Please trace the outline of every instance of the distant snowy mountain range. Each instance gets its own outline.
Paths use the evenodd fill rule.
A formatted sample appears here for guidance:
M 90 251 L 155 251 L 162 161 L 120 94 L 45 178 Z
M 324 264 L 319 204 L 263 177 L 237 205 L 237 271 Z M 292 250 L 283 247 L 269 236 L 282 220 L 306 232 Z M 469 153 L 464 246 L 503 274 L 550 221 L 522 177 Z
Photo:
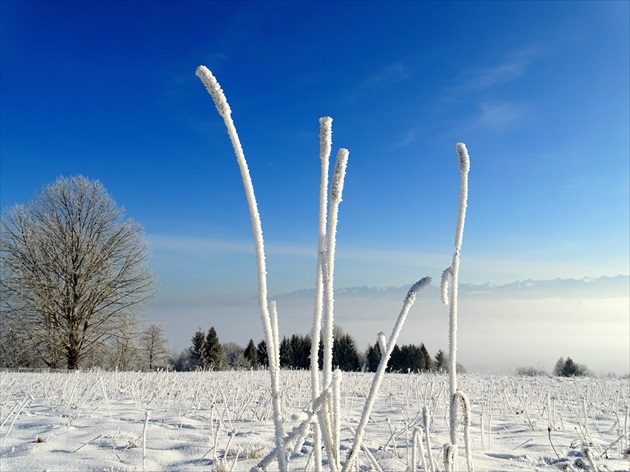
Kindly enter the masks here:
M 596 278 L 569 279 L 535 280 L 530 279 L 522 281 L 517 281 L 501 285 L 489 283 L 481 284 L 459 284 L 459 293 L 460 297 L 481 298 L 489 297 L 496 298 L 506 297 L 513 298 L 525 297 L 530 298 L 571 297 L 597 298 L 610 297 L 630 297 L 630 277 L 626 275 L 618 275 L 611 277 L 604 276 Z M 412 283 L 405 286 L 374 287 L 366 286 L 340 288 L 335 290 L 335 297 L 340 298 L 403 298 Z M 314 289 L 303 289 L 279 295 L 278 299 L 291 299 L 313 297 Z M 433 283 L 425 289 L 431 293 L 436 293 L 440 290 L 439 281 Z

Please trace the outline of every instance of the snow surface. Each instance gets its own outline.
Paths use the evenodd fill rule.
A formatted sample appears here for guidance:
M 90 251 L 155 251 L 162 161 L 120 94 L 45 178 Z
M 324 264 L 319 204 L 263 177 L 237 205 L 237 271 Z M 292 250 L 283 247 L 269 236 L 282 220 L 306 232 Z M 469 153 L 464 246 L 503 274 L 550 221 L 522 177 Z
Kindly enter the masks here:
M 195 471 L 224 470 L 247 471 L 275 447 L 268 371 L 121 373 L 96 371 L 71 373 L 0 373 L 0 471 Z M 628 378 L 566 378 L 460 375 L 460 388 L 470 399 L 472 421 L 470 435 L 475 471 L 595 470 L 585 455 L 587 450 L 599 471 L 627 471 L 630 467 L 628 445 L 630 382 Z M 365 443 L 383 471 L 405 471 L 410 463 L 414 427 L 422 427 L 422 409 L 426 406 L 432 418 L 429 429 L 432 456 L 440 471 L 444 470 L 442 447 L 448 440 L 448 376 L 435 374 L 386 374 L 365 437 Z M 350 452 L 352 437 L 349 427 L 356 428 L 374 374 L 366 373 L 344 373 L 342 387 L 342 459 Z M 310 379 L 308 371 L 283 371 L 281 376 L 284 429 L 289 432 L 304 419 L 310 397 Z M 310 436 L 289 455 L 289 470 L 310 469 L 311 441 Z M 463 424 L 459 421 L 459 470 L 465 470 Z M 146 454 L 143 468 L 143 432 L 146 411 L 149 415 L 146 433 Z M 365 454 L 358 455 L 362 471 L 372 470 Z M 417 470 L 423 470 L 419 456 Z M 485 434 L 481 431 L 482 416 Z

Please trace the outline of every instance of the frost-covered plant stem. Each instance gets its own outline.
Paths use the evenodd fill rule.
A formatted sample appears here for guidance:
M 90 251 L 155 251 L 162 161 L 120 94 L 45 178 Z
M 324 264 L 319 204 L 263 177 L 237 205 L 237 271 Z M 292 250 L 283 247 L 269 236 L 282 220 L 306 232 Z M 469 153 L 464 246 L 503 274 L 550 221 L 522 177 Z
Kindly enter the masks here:
M 420 455 L 422 463 L 422 470 L 426 471 L 428 470 L 425 458 L 424 451 L 422 443 L 422 434 L 420 428 L 416 427 L 413 434 L 413 444 L 412 451 L 411 470 L 415 472 L 417 465 L 416 450 Z
M 361 448 L 367 457 L 371 465 L 371 470 L 374 470 L 376 472 L 383 472 L 382 468 L 381 468 L 376 459 L 366 446 L 362 444 Z M 348 427 L 349 431 L 355 436 L 356 432 L 352 427 Z M 360 469 L 357 464 L 356 472 L 357 471 L 358 472 Z
M 473 472 L 473 468 L 469 432 L 471 421 L 470 405 L 467 396 L 458 390 L 453 397 L 451 405 L 452 410 L 456 410 L 458 402 L 461 403 L 464 416 L 464 440 L 468 471 Z
M 148 424 L 149 420 L 149 416 L 150 416 L 148 411 L 145 411 L 145 418 L 142 435 L 142 471 L 144 472 L 146 469 L 146 441 Z
M 460 260 L 460 255 L 466 214 L 468 191 L 468 175 L 470 167 L 470 160 L 465 144 L 459 142 L 456 147 L 459 159 L 459 167 L 461 174 L 461 179 L 459 209 L 455 237 L 455 248 L 451 266 L 445 270 L 442 276 L 442 302 L 450 305 L 449 328 L 449 391 L 451 400 L 450 405 L 450 438 L 454 451 L 452 468 L 457 469 L 456 461 L 457 457 L 456 451 L 457 441 L 457 411 L 454 399 L 457 389 L 457 329 L 458 279 Z M 451 287 L 449 298 L 448 293 L 449 278 Z
M 278 452 L 277 456 L 280 470 L 286 470 L 287 466 L 284 451 L 282 447 L 284 433 L 282 419 L 280 413 L 280 392 L 278 382 L 279 377 L 276 372 L 279 361 L 271 360 L 271 353 L 278 354 L 279 350 L 278 346 L 272 346 L 274 339 L 271 321 L 268 309 L 268 302 L 265 255 L 262 226 L 252 182 L 245 156 L 231 115 L 231 110 L 224 94 L 218 82 L 209 69 L 204 66 L 198 66 L 196 73 L 212 97 L 218 111 L 224 120 L 229 136 L 233 146 L 240 170 L 249 207 L 255 245 L 258 274 L 259 303 L 265 336 L 270 356 L 270 365 L 272 400 L 274 415 L 275 439 Z
M 336 464 L 335 468 L 340 469 L 340 457 L 341 423 L 341 388 L 342 374 L 340 369 L 335 369 L 333 374 L 332 391 L 332 398 L 333 402 L 332 407 L 332 439 L 334 458 Z
M 7 431 L 3 440 L 2 439 L 2 443 L 3 445 L 6 441 L 16 420 L 19 416 L 22 411 L 26 406 L 32 399 L 29 395 L 24 400 L 15 414 Z M 12 411 L 12 412 L 15 411 L 15 407 Z
M 629 405 L 625 405 L 625 412 L 624 429 L 625 445 L 627 449 L 630 448 L 630 431 L 629 427 L 630 421 L 630 407 Z M 630 458 L 630 453 L 628 456 L 629 460 Z
M 343 148 L 338 151 L 330 196 L 330 205 L 325 242 L 325 250 L 323 254 L 320 253 L 323 293 L 322 333 L 323 341 L 323 388 L 329 391 L 332 381 L 332 363 L 334 340 L 334 294 L 333 289 L 336 240 L 336 235 L 338 220 L 339 206 L 341 202 L 349 151 Z M 337 470 L 339 465 L 338 444 L 334 437 L 334 423 L 335 419 L 334 406 L 336 402 L 331 394 L 325 398 L 322 410 L 318 416 L 320 428 L 328 453 L 330 470 Z
M 320 199 L 318 235 L 318 251 L 316 275 L 314 310 L 313 323 L 311 335 L 312 342 L 311 351 L 311 371 L 312 399 L 319 398 L 321 391 L 319 372 L 319 346 L 321 338 L 321 327 L 323 304 L 323 269 L 325 253 L 328 198 L 328 183 L 329 163 L 332 145 L 332 117 L 323 117 L 319 119 L 320 127 L 320 154 L 321 166 Z M 315 418 L 314 429 L 314 459 L 316 472 L 321 471 L 321 431 Z
M 431 422 L 430 420 L 428 408 L 425 405 L 423 408 L 423 426 L 425 434 L 427 449 L 428 456 L 429 460 L 430 470 L 431 472 L 435 472 L 436 468 L 436 464 L 433 457 L 429 431 Z
M 279 386 L 279 373 L 280 369 L 279 358 L 279 331 L 278 322 L 277 305 L 275 300 L 270 300 L 269 307 L 271 331 L 273 342 L 271 345 L 272 352 L 271 350 L 268 354 L 270 362 L 273 361 L 274 364 L 272 369 L 271 369 L 276 377 L 277 375 L 276 382 Z
M 293 441 L 299 441 L 299 439 L 305 435 L 310 424 L 315 420 L 316 416 L 320 411 L 325 397 L 329 392 L 327 391 L 322 395 L 314 400 L 311 410 L 307 413 L 307 417 L 303 420 L 301 424 L 297 426 L 284 438 L 283 443 L 284 448 Z M 274 449 L 252 469 L 252 471 L 263 470 L 272 462 L 277 453 L 277 449 Z
M 338 220 L 339 206 L 341 202 L 349 151 L 342 148 L 338 152 L 330 195 L 330 202 L 329 223 L 326 235 L 326 247 L 324 261 L 322 265 L 323 285 L 324 294 L 323 301 L 323 345 L 324 349 L 323 370 L 323 384 L 325 389 L 329 388 L 332 381 L 332 364 L 334 337 L 334 270 L 336 243 L 336 236 Z
M 357 453 L 362 446 L 363 436 L 373 408 L 387 365 L 410 309 L 414 303 L 420 290 L 431 283 L 431 277 L 424 277 L 413 285 L 409 290 L 403 304 L 403 306 L 387 344 L 387 349 L 382 352 L 382 355 L 363 410 L 361 418 L 354 437 L 352 450 L 342 470 L 343 472 L 347 472 L 352 466 L 357 457 Z

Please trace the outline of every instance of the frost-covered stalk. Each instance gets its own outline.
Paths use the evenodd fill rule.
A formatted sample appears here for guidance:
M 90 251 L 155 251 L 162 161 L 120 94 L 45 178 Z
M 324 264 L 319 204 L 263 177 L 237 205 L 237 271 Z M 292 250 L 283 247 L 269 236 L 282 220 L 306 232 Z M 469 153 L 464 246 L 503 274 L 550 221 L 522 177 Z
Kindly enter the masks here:
M 450 413 L 450 437 L 451 443 L 455 448 L 457 444 L 456 428 L 457 424 L 457 411 L 453 400 L 457 389 L 457 314 L 458 292 L 458 279 L 460 256 L 466 212 L 468 192 L 468 175 L 470 167 L 470 160 L 465 144 L 459 142 L 456 147 L 459 159 L 459 167 L 461 174 L 460 199 L 458 217 L 455 236 L 455 249 L 451 266 L 445 270 L 442 276 L 442 300 L 444 304 L 450 304 L 449 331 L 449 361 Z M 451 286 L 450 298 L 448 292 L 449 278 Z M 457 456 L 455 452 L 454 457 L 455 462 Z M 452 467 L 457 468 L 455 463 Z
M 485 423 L 483 410 L 480 416 L 480 430 L 481 436 L 480 434 L 481 443 L 481 447 L 482 451 L 486 451 L 485 438 Z
M 626 448 L 630 448 L 630 432 L 629 428 L 630 420 L 629 422 L 630 416 L 630 407 L 629 405 L 625 405 L 625 411 L 624 430 L 624 434 L 626 446 Z M 630 459 L 630 454 L 628 456 Z
M 413 434 L 413 444 L 412 451 L 411 470 L 415 472 L 417 465 L 416 450 L 420 455 L 422 463 L 422 470 L 426 471 L 428 470 L 425 458 L 424 450 L 422 442 L 422 434 L 420 428 L 416 427 Z
M 331 419 L 330 408 L 332 396 L 330 389 L 326 389 L 322 395 L 322 404 L 321 409 L 317 411 L 318 418 L 318 422 L 324 444 L 329 461 L 330 470 L 334 472 L 338 470 L 337 465 L 337 461 L 333 459 L 338 455 L 334 450 L 333 443 L 332 423 Z
M 330 196 L 330 204 L 329 223 L 326 235 L 326 246 L 324 264 L 322 264 L 323 286 L 324 295 L 323 300 L 323 346 L 324 350 L 323 369 L 323 381 L 324 389 L 329 388 L 332 380 L 332 364 L 334 337 L 334 271 L 336 240 L 339 206 L 341 202 L 349 151 L 343 148 L 338 151 Z
M 145 418 L 142 435 L 142 471 L 144 472 L 146 469 L 146 441 L 149 418 L 149 411 L 145 411 Z
M 15 414 L 2 442 L 3 445 L 6 441 L 16 420 L 19 416 L 22 411 L 26 406 L 32 399 L 30 396 L 27 396 Z M 16 410 L 14 408 L 12 411 Z
M 547 408 L 548 423 L 548 427 L 549 429 L 553 428 L 554 429 L 551 412 L 551 404 L 549 391 L 546 396 Z
M 598 471 L 600 470 L 595 463 L 592 451 L 590 447 L 583 447 L 582 451 L 584 455 L 587 459 L 588 464 L 590 465 L 590 469 L 594 471 Z
M 456 447 L 452 444 L 445 444 L 443 448 L 444 460 L 444 464 L 446 472 L 454 472 L 455 470 Z
M 279 360 L 279 329 L 278 322 L 277 305 L 276 301 L 272 299 L 269 303 L 270 322 L 271 326 L 273 342 L 271 346 L 272 351 L 269 351 L 268 354 L 269 360 L 274 362 L 273 371 L 277 377 L 279 374 L 280 367 Z M 279 386 L 279 378 L 275 380 L 277 381 Z
M 263 234 L 260 216 L 258 210 L 254 189 L 245 157 L 231 114 L 231 110 L 224 94 L 218 82 L 209 69 L 204 66 L 198 66 L 196 73 L 212 97 L 218 111 L 224 120 L 229 136 L 233 146 L 240 170 L 249 207 L 256 252 L 258 275 L 259 303 L 265 336 L 268 348 L 272 349 L 269 353 L 274 352 L 279 354 L 279 346 L 272 346 L 274 339 L 270 317 L 268 309 L 266 269 Z M 272 402 L 274 413 L 275 439 L 278 452 L 277 458 L 281 470 L 287 470 L 286 458 L 282 447 L 284 433 L 282 419 L 280 415 L 280 391 L 276 366 L 280 363 L 270 360 Z
M 413 285 L 409 290 L 403 303 L 403 306 L 389 339 L 386 350 L 382 351 L 382 355 L 364 407 L 360 421 L 356 431 L 352 445 L 352 450 L 342 470 L 343 472 L 347 472 L 354 462 L 361 447 L 366 426 L 372 413 L 373 406 L 389 360 L 407 316 L 417 297 L 419 291 L 431 283 L 431 277 L 424 277 Z
M 315 297 L 313 323 L 311 335 L 312 342 L 311 351 L 311 371 L 312 399 L 318 398 L 321 392 L 319 372 L 319 347 L 321 336 L 321 327 L 323 299 L 323 269 L 325 253 L 328 198 L 328 185 L 329 163 L 332 145 L 332 117 L 323 117 L 319 119 L 320 127 L 320 148 L 321 170 L 318 242 L 318 251 L 316 275 Z M 321 471 L 321 431 L 315 418 L 314 429 L 314 459 L 316 472 Z
M 321 396 L 313 401 L 312 411 L 307 413 L 307 417 L 284 438 L 284 448 L 293 441 L 299 442 L 306 436 L 309 426 L 313 421 L 315 417 L 320 411 L 323 401 L 323 396 Z M 254 471 L 265 470 L 276 455 L 277 451 L 275 448 L 253 468 L 250 470 Z
M 367 457 L 371 465 L 371 470 L 378 472 L 384 472 L 380 466 L 373 455 L 365 445 L 363 444 L 361 448 Z M 351 427 L 348 427 L 351 434 L 355 435 L 356 431 Z M 360 469 L 358 465 L 355 470 L 359 472 Z
M 332 398 L 333 402 L 332 407 L 332 421 L 333 451 L 335 455 L 334 459 L 336 462 L 336 468 L 340 469 L 340 447 L 341 425 L 341 389 L 342 373 L 340 369 L 335 369 L 333 374 L 332 389 Z
M 452 410 L 456 410 L 458 402 L 461 403 L 464 416 L 464 434 L 465 448 L 468 471 L 473 472 L 473 468 L 469 432 L 471 421 L 470 405 L 467 396 L 459 390 L 453 397 L 451 406 Z
M 423 427 L 424 429 L 427 448 L 430 468 L 431 472 L 435 472 L 436 468 L 436 465 L 433 457 L 431 443 L 430 438 L 429 429 L 431 422 L 427 406 L 423 406 Z
M 323 389 L 330 390 L 332 381 L 332 363 L 334 340 L 334 294 L 333 289 L 336 240 L 339 206 L 341 202 L 349 151 L 343 148 L 338 151 L 330 196 L 330 205 L 326 235 L 325 253 L 322 258 L 323 312 L 322 326 L 323 348 Z M 334 408 L 330 401 L 324 401 L 321 413 L 318 417 L 320 424 L 320 431 L 325 435 L 334 431 L 333 423 L 334 419 L 333 413 Z M 329 464 L 332 470 L 337 470 L 338 460 L 338 453 L 334 440 L 331 436 L 324 438 L 328 451 L 328 443 L 332 448 L 329 455 Z M 325 397 L 332 399 L 332 395 Z

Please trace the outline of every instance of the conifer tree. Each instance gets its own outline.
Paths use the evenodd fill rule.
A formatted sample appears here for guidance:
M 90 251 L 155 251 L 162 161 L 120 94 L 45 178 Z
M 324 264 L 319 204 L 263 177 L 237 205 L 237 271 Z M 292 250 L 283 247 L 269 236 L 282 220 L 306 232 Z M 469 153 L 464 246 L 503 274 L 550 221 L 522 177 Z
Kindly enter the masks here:
M 589 372 L 587 366 L 580 364 L 574 362 L 572 358 L 568 357 L 566 361 L 561 357 L 557 362 L 554 371 L 555 375 L 567 377 L 582 376 L 588 375 Z
M 447 365 L 448 363 L 444 352 L 441 349 L 436 353 L 434 365 L 434 369 L 438 372 L 446 372 L 448 367 Z
M 205 340 L 205 336 L 203 331 L 199 327 L 198 330 L 194 335 L 192 339 L 192 345 L 190 349 L 190 368 L 193 370 L 199 368 L 203 366 L 203 361 Z
M 388 372 L 398 372 L 402 371 L 403 367 L 402 354 L 401 348 L 397 345 L 395 345 L 392 351 L 388 364 L 387 368 Z
M 245 358 L 250 364 L 253 369 L 258 369 L 259 364 L 258 359 L 258 353 L 255 345 L 253 339 L 250 339 L 245 349 L 244 354 Z
M 266 341 L 263 339 L 258 343 L 257 348 L 258 364 L 266 368 L 269 367 L 269 362 Z
M 223 370 L 225 365 L 224 362 L 224 356 L 223 349 L 221 345 L 216 331 L 214 327 L 211 327 L 206 338 L 203 353 L 203 360 L 204 366 L 216 371 Z
M 360 367 L 359 359 L 354 340 L 350 335 L 345 334 L 334 340 L 333 351 L 333 364 L 343 371 L 357 371 Z
M 563 370 L 565 365 L 565 361 L 563 357 L 560 357 L 557 361 L 554 367 L 553 374 L 557 376 L 562 376 L 563 374 Z
M 368 372 L 376 372 L 381 358 L 381 352 L 380 347 L 377 342 L 373 346 L 369 346 L 366 355 L 366 368 Z
M 299 335 L 292 335 L 290 339 L 291 351 L 291 357 L 292 359 L 291 364 L 293 368 L 302 369 L 308 369 L 310 366 L 310 356 L 311 344 L 312 344 L 310 336 L 303 337 Z
M 402 359 L 403 363 L 401 366 L 401 370 L 404 372 L 410 371 L 414 373 L 417 373 L 423 370 L 425 365 L 421 350 L 418 346 L 414 345 L 406 345 L 401 348 L 402 354 Z
M 422 358 L 422 370 L 424 371 L 428 371 L 433 370 L 433 361 L 426 348 L 424 344 L 422 343 L 420 347 L 420 350 Z
M 282 340 L 280 344 L 280 350 L 279 354 L 280 360 L 280 366 L 283 368 L 289 368 L 293 367 L 293 354 L 290 339 L 285 336 Z

